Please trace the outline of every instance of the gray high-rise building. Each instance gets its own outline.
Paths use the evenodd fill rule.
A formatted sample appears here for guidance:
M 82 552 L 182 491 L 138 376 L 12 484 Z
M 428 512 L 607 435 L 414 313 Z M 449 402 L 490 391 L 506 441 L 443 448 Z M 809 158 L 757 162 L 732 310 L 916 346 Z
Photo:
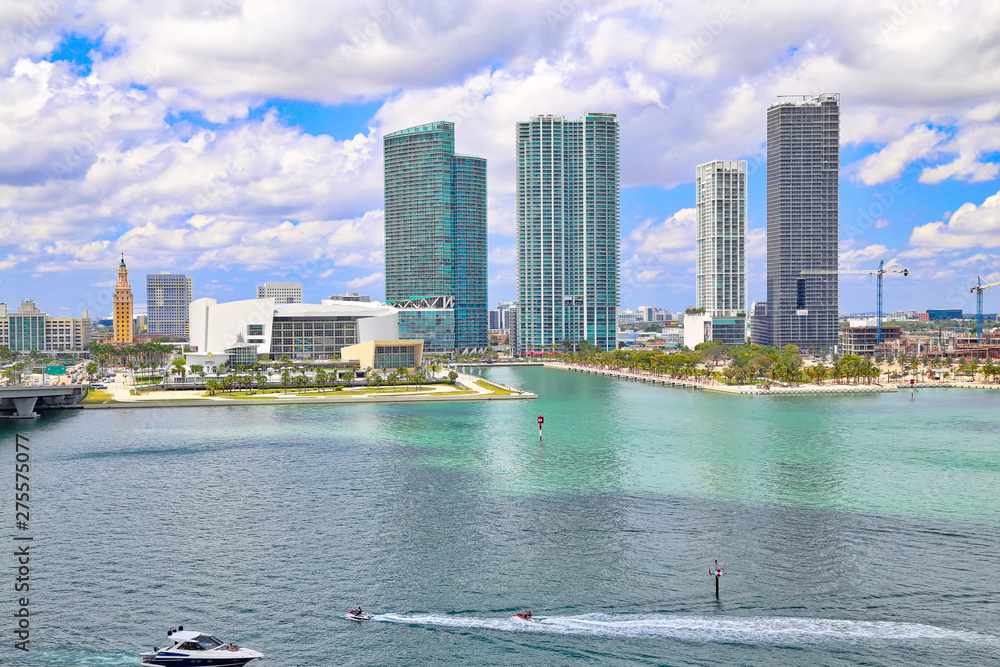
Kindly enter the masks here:
M 539 353 L 567 342 L 587 341 L 606 351 L 617 346 L 616 314 L 619 302 L 619 126 L 615 114 L 591 113 L 580 119 L 571 120 L 551 115 L 534 116 L 516 125 L 517 268 L 518 272 L 517 354 Z
M 193 299 L 193 279 L 183 274 L 173 274 L 164 272 L 159 274 L 146 274 L 147 294 L 146 302 L 147 314 L 147 333 L 185 338 L 189 337 L 189 305 Z
M 752 340 L 756 343 L 778 347 L 790 344 L 813 351 L 832 348 L 838 340 L 838 289 L 839 221 L 838 194 L 839 172 L 839 93 L 783 99 L 769 107 L 767 114 L 767 301 L 755 304 L 752 322 Z
M 456 155 L 454 124 L 445 120 L 393 132 L 384 136 L 385 234 L 386 302 L 402 309 L 399 316 L 400 338 L 424 338 L 426 352 L 440 352 L 487 347 L 487 239 L 486 160 L 480 157 Z

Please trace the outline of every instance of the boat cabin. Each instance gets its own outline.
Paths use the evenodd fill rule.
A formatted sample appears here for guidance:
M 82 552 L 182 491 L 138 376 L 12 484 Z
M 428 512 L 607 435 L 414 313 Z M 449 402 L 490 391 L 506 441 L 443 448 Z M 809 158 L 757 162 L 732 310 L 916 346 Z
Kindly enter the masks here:
M 223 645 L 222 641 L 215 637 L 207 634 L 193 631 L 174 631 L 170 637 L 176 644 L 171 648 L 176 650 L 191 651 L 205 651 L 212 650 Z

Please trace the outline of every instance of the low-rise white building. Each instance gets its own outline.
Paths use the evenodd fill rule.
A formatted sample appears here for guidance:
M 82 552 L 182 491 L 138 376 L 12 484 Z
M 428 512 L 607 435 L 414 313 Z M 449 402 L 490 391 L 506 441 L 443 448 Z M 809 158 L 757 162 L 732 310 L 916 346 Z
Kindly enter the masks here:
M 323 300 L 320 304 L 276 304 L 274 298 L 266 298 L 220 303 L 210 297 L 193 301 L 190 306 L 191 345 L 193 352 L 186 355 L 189 364 L 216 367 L 235 355 L 244 366 L 254 352 L 247 347 L 255 346 L 256 357 L 277 359 L 285 355 L 292 359 L 339 359 L 342 348 L 374 340 L 394 340 L 399 338 L 398 310 L 383 303 Z

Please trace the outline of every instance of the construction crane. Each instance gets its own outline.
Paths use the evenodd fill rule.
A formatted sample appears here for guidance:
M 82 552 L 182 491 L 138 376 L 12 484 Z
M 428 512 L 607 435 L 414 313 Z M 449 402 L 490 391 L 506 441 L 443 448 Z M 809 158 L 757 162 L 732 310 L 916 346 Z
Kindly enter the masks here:
M 1000 281 L 992 281 L 987 284 L 983 284 L 981 276 L 977 276 L 977 285 L 970 288 L 970 292 L 976 292 L 977 296 L 977 344 L 982 344 L 983 302 L 983 290 L 992 287 L 1000 285 Z
M 802 270 L 801 274 L 825 275 L 836 274 L 860 274 L 875 275 L 877 279 L 877 295 L 876 340 L 877 345 L 882 343 L 882 312 L 883 276 L 886 274 L 901 274 L 908 277 L 908 269 L 904 268 L 896 269 L 884 269 L 885 260 L 881 260 L 878 268 L 870 270 L 851 270 L 850 268 L 833 270 Z

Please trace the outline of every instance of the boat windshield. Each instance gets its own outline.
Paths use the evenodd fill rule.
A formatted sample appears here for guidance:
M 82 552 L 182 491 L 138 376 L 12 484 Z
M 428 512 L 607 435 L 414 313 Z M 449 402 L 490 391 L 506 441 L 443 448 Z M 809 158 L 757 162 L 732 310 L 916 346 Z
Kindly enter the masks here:
M 211 650 L 222 645 L 222 641 L 213 636 L 202 634 L 197 637 L 197 642 L 202 650 Z

